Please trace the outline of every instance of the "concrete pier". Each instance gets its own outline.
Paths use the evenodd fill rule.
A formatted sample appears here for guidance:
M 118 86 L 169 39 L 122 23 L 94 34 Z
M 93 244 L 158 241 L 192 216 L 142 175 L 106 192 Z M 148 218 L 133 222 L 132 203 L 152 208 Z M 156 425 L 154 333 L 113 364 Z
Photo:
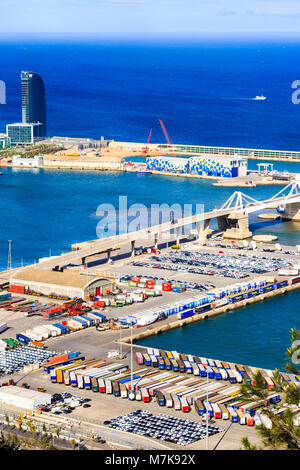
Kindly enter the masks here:
M 141 332 L 133 335 L 133 341 L 136 342 L 147 337 L 153 336 L 177 328 L 199 321 L 203 320 L 222 314 L 231 312 L 239 308 L 258 302 L 299 289 L 300 285 L 294 284 L 269 292 L 232 304 L 228 304 L 210 311 L 199 314 L 196 314 L 191 317 L 166 323 L 162 322 L 162 324 L 158 326 L 152 326 Z M 123 338 L 122 339 L 122 343 L 130 343 L 132 337 L 128 336 Z
M 241 240 L 249 238 L 252 236 L 252 232 L 249 231 L 249 219 L 248 215 L 242 212 L 234 212 L 229 214 L 227 220 L 232 226 L 225 231 L 223 235 L 224 238 L 234 239 Z

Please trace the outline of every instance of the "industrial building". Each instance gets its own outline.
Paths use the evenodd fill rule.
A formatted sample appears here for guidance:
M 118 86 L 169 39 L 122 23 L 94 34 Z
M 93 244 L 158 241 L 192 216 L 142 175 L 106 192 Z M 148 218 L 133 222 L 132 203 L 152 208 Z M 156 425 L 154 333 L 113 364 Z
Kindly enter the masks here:
M 18 155 L 14 155 L 12 158 L 12 163 L 13 167 L 32 167 L 36 168 L 43 167 L 44 161 L 44 160 L 43 156 L 38 156 L 38 155 L 31 157 L 25 157 Z
M 220 177 L 229 177 L 247 176 L 247 158 L 236 155 L 231 156 L 211 155 L 199 155 L 195 156 L 182 158 L 167 156 L 147 157 L 147 170 L 154 170 L 163 172 L 187 174 L 203 176 Z
M 22 293 L 27 288 L 41 293 L 47 296 L 54 293 L 60 296 L 66 296 L 70 298 L 79 297 L 77 298 L 88 299 L 90 295 L 101 295 L 110 293 L 114 288 L 113 282 L 109 279 L 92 275 L 88 275 L 84 273 L 80 274 L 72 269 L 67 269 L 63 272 L 55 271 L 51 271 L 35 268 L 24 268 L 13 274 L 10 281 L 10 291 Z
M 0 388 L 0 403 L 11 405 L 16 407 L 28 410 L 33 410 L 41 406 L 47 405 L 51 405 L 51 394 L 40 392 L 19 387 L 15 386 L 9 386 Z

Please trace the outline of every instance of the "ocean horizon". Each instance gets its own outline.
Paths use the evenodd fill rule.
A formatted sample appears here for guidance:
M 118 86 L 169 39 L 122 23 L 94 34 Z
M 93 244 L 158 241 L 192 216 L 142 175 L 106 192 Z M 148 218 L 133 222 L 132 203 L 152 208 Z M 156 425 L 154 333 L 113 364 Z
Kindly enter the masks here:
M 0 50 L 1 56 L 0 79 L 6 83 L 7 105 L 0 105 L 0 132 L 4 132 L 6 123 L 21 121 L 21 95 L 20 70 L 30 70 L 39 73 L 44 79 L 47 97 L 48 135 L 56 135 L 98 138 L 102 135 L 109 139 L 146 142 L 149 131 L 153 127 L 152 142 L 166 142 L 157 119 L 162 119 L 173 143 L 276 149 L 300 150 L 298 135 L 300 107 L 292 103 L 292 83 L 300 77 L 300 65 L 295 59 L 300 51 L 300 36 L 288 35 L 258 35 L 222 35 L 178 36 L 100 35 L 32 34 L 6 35 L 0 36 Z M 254 96 L 264 94 L 268 99 L 263 102 L 253 101 Z

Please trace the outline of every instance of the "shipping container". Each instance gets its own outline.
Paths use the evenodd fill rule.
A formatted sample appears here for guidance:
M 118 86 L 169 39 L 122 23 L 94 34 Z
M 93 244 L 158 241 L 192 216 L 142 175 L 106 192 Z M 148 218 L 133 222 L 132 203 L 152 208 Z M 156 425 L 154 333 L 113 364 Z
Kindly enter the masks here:
M 11 293 L 15 293 L 24 294 L 25 292 L 25 286 L 19 285 L 10 284 L 9 289 L 9 290 Z
M 136 352 L 136 358 L 137 364 L 141 364 L 140 365 L 144 364 L 144 358 L 141 352 Z
M 145 365 L 147 366 L 151 366 L 151 360 L 148 354 L 143 354 L 144 360 Z
M 158 359 L 158 366 L 160 370 L 164 370 L 165 368 L 165 364 L 164 359 L 165 358 L 161 357 L 156 358 Z
M 238 415 L 236 411 L 232 407 L 228 406 L 229 418 L 231 421 L 231 422 L 235 423 L 233 422 L 238 422 Z
M 221 411 L 222 419 L 225 420 L 229 419 L 229 413 L 227 407 L 223 404 L 218 404 L 219 407 Z
M 188 310 L 182 311 L 178 313 L 177 314 L 177 318 L 179 319 L 183 319 L 194 315 L 194 310 L 192 309 Z
M 171 359 L 171 361 L 170 361 L 172 365 L 173 370 L 176 372 L 180 371 L 179 370 L 179 366 L 178 363 L 175 359 Z
M 222 417 L 222 413 L 220 408 L 218 404 L 214 403 L 211 403 L 212 411 L 213 409 L 213 414 L 214 418 L 219 419 Z

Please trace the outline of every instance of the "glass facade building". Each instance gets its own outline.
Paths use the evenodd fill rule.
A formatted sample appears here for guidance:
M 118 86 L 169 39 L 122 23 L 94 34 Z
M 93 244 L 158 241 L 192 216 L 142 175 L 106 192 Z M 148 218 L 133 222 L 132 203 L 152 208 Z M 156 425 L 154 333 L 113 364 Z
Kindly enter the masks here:
M 13 145 L 32 144 L 39 140 L 43 139 L 43 124 L 39 123 L 32 123 L 28 124 L 24 123 L 15 123 L 13 124 L 8 124 L 6 127 L 7 135 L 10 140 L 10 143 Z
M 10 141 L 9 137 L 5 134 L 0 134 L 0 150 L 2 150 L 10 147 Z
M 22 99 L 22 123 L 27 124 L 38 123 L 42 123 L 42 137 L 46 135 L 46 96 L 44 83 L 41 77 L 37 74 L 33 72 L 23 71 L 21 73 Z

